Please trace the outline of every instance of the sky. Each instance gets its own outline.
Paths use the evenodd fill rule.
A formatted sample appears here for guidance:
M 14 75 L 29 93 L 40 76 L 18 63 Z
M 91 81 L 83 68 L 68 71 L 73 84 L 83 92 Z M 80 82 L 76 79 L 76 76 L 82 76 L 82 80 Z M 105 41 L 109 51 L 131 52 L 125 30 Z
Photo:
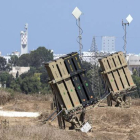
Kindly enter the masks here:
M 75 7 L 78 7 L 83 13 L 80 18 L 81 20 L 81 27 L 83 31 L 82 37 L 83 51 L 88 51 L 91 46 L 93 36 L 96 36 L 96 39 L 98 50 L 101 50 L 101 36 L 116 36 L 116 51 L 123 51 L 124 42 L 122 37 L 124 36 L 124 31 L 122 27 L 122 18 L 126 23 L 126 17 L 130 14 L 133 18 L 133 20 L 129 26 L 127 26 L 127 53 L 131 53 L 140 54 L 140 0 L 0 0 L 0 48 L 2 55 L 8 54 L 14 51 L 20 51 L 20 31 L 24 30 L 25 23 L 28 23 L 28 36 L 29 34 L 28 47 L 29 51 L 36 49 L 40 46 L 44 46 L 48 49 L 52 50 L 57 54 L 61 54 L 73 52 L 79 50 L 79 45 L 76 41 L 78 34 L 78 28 L 76 25 L 76 20 L 72 14 Z

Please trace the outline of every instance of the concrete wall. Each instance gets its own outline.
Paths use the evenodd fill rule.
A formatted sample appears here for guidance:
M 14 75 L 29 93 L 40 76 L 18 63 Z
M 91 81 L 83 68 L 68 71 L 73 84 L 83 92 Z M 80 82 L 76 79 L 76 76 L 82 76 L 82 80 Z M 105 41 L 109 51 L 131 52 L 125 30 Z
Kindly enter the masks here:
M 16 77 L 17 70 L 19 72 L 19 76 L 20 75 L 29 71 L 30 69 L 30 67 L 12 67 L 12 70 L 8 73 L 11 74 L 15 77 Z

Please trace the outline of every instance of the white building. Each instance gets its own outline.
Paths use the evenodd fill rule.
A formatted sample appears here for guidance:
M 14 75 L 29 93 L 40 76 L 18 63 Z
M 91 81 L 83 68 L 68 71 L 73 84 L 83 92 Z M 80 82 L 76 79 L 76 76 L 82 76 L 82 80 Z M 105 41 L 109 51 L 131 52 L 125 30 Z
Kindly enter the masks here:
M 9 63 L 10 59 L 11 61 L 11 56 L 14 55 L 16 55 L 18 58 L 20 56 L 20 52 L 15 51 L 15 52 L 10 53 L 12 54 L 8 54 L 5 56 L 0 56 L 4 58 L 5 58 L 7 63 Z
M 61 57 L 62 56 L 67 55 L 65 54 L 53 54 L 53 59 L 57 59 Z
M 91 57 L 92 53 L 90 52 L 82 52 L 82 55 L 83 61 L 90 62 L 91 61 Z
M 21 55 L 24 54 L 28 53 L 28 24 L 25 24 L 25 31 L 21 31 L 20 35 L 21 37 Z
M 115 52 L 115 37 L 113 36 L 103 36 L 102 39 L 102 51 L 104 52 L 111 53 Z
M 7 54 L 6 56 L 1 56 L 4 58 L 5 58 L 7 63 L 9 63 L 9 61 L 11 58 L 11 56 Z
M 95 64 L 92 62 L 93 58 L 91 57 L 95 57 L 95 54 L 93 52 L 87 51 L 89 52 L 82 52 L 82 57 L 83 61 L 90 62 L 93 64 Z M 98 52 L 97 54 L 99 60 L 100 57 L 101 59 L 103 55 L 104 56 L 110 54 L 110 53 L 103 52 Z M 67 54 L 54 54 L 53 58 L 54 56 L 54 59 L 57 59 Z
M 20 52 L 16 51 L 14 53 L 13 51 L 11 55 L 16 55 L 18 58 L 20 56 Z
M 12 70 L 8 73 L 11 74 L 16 78 L 17 70 L 19 74 L 20 75 L 29 71 L 30 69 L 30 67 L 12 67 Z
M 130 54 L 128 54 L 126 59 L 127 59 L 128 66 L 131 73 L 132 73 L 134 69 L 138 71 L 139 73 L 140 71 L 140 55 Z

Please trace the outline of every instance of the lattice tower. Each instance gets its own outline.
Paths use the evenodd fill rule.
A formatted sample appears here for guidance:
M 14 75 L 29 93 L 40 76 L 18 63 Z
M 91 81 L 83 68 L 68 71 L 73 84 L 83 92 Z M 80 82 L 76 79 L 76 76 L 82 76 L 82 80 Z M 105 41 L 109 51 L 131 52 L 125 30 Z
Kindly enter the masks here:
M 91 54 L 90 63 L 92 64 L 91 69 L 91 82 L 92 86 L 91 86 L 94 93 L 95 93 L 96 97 L 100 97 L 100 84 L 101 80 L 100 82 L 99 70 L 98 55 L 98 51 L 95 37 L 93 37 L 91 46 L 90 50 Z

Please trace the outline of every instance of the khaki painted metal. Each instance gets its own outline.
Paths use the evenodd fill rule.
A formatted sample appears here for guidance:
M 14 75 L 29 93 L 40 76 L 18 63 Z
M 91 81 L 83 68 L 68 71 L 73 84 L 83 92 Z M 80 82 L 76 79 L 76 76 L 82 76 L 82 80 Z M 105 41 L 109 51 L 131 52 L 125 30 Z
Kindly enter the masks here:
M 119 61 L 120 60 L 122 66 L 126 66 L 127 64 L 127 63 L 124 56 L 123 52 L 119 52 L 117 53 L 119 57 Z
M 78 107 L 83 105 L 80 104 L 80 102 L 77 95 L 74 87 L 70 78 L 67 78 L 71 76 L 69 75 L 64 63 L 64 60 L 61 58 L 57 60 L 56 61 L 57 64 L 62 77 L 64 80 L 64 82 L 68 91 L 73 103 L 74 107 Z
M 82 106 L 80 103 L 80 102 L 77 95 L 74 87 L 72 83 L 70 78 L 67 79 L 63 81 L 65 82 L 65 83 L 69 92 L 71 98 L 75 108 L 76 107 Z
M 109 66 L 106 58 L 102 58 L 104 59 L 101 59 L 100 63 L 101 61 L 101 64 L 103 71 L 107 72 L 106 73 L 111 71 L 110 67 Z
M 125 74 L 123 70 L 123 68 L 119 68 L 121 69 L 118 69 L 120 75 L 123 83 L 124 88 L 127 89 L 129 87 Z
M 118 90 L 117 86 L 115 82 L 115 80 L 113 76 L 111 68 L 109 66 L 108 59 L 107 58 L 104 58 L 100 61 L 101 67 L 102 65 L 104 70 L 106 70 L 102 73 L 106 74 L 105 78 L 107 77 L 109 82 L 111 86 L 111 89 L 110 90 L 114 92 L 118 92 Z
M 68 94 L 64 84 L 62 80 L 62 78 L 57 67 L 56 62 L 53 61 L 51 62 L 50 63 L 46 65 L 46 68 L 49 74 L 50 78 L 53 82 L 50 84 L 52 84 L 52 88 L 54 89 L 56 94 L 58 98 L 60 101 L 60 98 L 61 98 L 63 99 L 59 102 L 62 102 L 63 100 L 64 106 L 65 106 L 67 110 L 72 110 L 73 108 L 73 106 L 71 102 Z M 59 97 L 58 96 L 60 96 L 61 94 L 61 97 Z
M 123 65 L 121 65 L 118 55 L 119 54 L 115 54 L 111 57 L 113 57 L 114 61 L 115 64 L 118 69 L 118 72 L 120 76 L 122 83 L 124 89 L 130 88 L 129 87 L 129 85 L 127 81 L 126 76 L 123 70 Z M 125 59 L 124 58 L 123 62 L 127 61 Z M 125 66 L 127 66 L 127 63 L 125 63 Z M 122 53 L 122 55 L 123 55 L 123 54 Z M 130 73 L 130 72 L 129 71 L 129 73 Z
M 113 93 L 122 92 L 120 91 L 125 91 L 127 89 L 131 89 L 132 87 L 136 87 L 133 81 L 129 70 L 127 66 L 127 63 L 123 54 L 123 52 L 118 52 L 116 53 L 111 55 L 107 57 L 100 60 L 100 65 L 103 71 L 102 74 L 105 76 L 103 76 L 107 84 L 109 89 L 112 90 Z
M 132 80 L 133 81 L 131 76 L 129 71 L 129 69 L 127 73 L 125 73 L 124 68 L 125 66 L 125 70 L 127 68 L 128 70 L 127 63 L 123 54 L 123 52 L 119 52 L 118 55 L 118 57 L 120 61 L 120 63 L 122 67 L 121 72 L 122 70 L 121 74 L 123 75 L 120 75 L 126 78 L 122 78 L 123 80 L 124 85 L 125 89 L 130 88 L 130 83 L 129 85 L 130 80 L 129 82 L 130 79 L 132 84 Z M 129 76 L 129 80 L 128 78 Z M 125 74 L 122 74 L 123 73 Z M 133 82 L 133 83 L 134 83 L 135 82 Z
M 128 68 L 127 65 L 126 61 L 125 60 L 124 56 L 122 52 L 119 52 L 118 55 L 121 62 L 122 66 L 125 66 L 123 68 L 127 78 L 129 85 L 130 86 L 135 86 L 135 85 L 132 78 Z
M 60 91 L 61 96 L 63 99 L 63 101 L 68 111 L 69 110 L 73 109 L 73 107 L 69 97 L 66 89 L 64 85 L 63 81 L 59 81 L 61 82 L 56 83 L 59 93 Z
M 134 83 L 130 73 L 128 67 L 124 67 L 124 70 L 126 75 L 128 79 L 129 85 L 132 86 L 136 86 Z
M 47 71 L 50 77 L 50 80 L 54 80 L 54 83 L 62 80 L 62 79 L 58 70 L 55 62 L 53 61 L 48 64 L 46 66 Z
M 110 69 L 112 70 L 113 76 L 115 80 L 116 86 L 120 92 L 121 89 L 122 91 L 123 89 L 123 85 L 122 85 L 120 77 L 114 63 L 112 56 L 108 56 L 107 59 L 109 63 Z
M 65 79 L 69 77 L 70 77 L 70 73 L 69 75 L 68 72 L 65 66 L 64 61 L 61 57 L 60 59 L 58 59 L 56 60 L 56 64 L 57 64 L 62 78 Z
M 115 80 L 113 76 L 112 72 L 108 73 L 107 72 L 107 76 L 113 91 L 114 92 L 118 92 L 118 90 L 117 86 L 115 82 Z
M 62 106 L 63 108 L 64 104 L 64 103 L 59 92 L 58 93 L 58 89 L 57 86 L 51 83 L 50 84 L 51 88 L 53 92 L 55 99 L 56 97 L 59 102 L 61 107 Z M 56 103 L 55 102 L 55 104 L 56 104 Z

